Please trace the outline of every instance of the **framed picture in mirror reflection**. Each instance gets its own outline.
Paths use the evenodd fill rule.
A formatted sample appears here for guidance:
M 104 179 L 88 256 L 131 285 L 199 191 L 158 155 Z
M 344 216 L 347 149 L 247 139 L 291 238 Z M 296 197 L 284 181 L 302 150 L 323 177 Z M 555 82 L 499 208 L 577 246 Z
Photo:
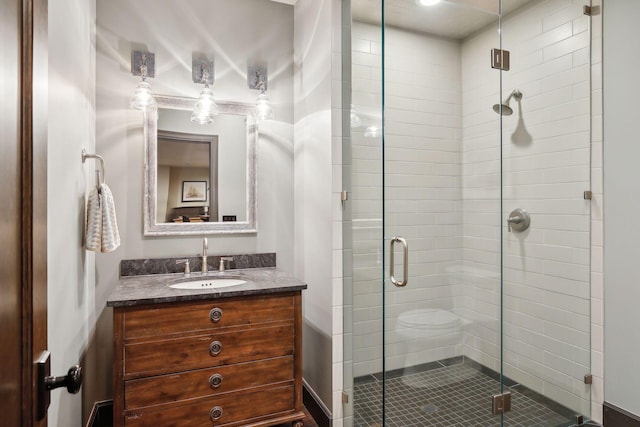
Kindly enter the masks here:
M 207 199 L 207 181 L 183 181 L 182 186 L 182 202 L 205 202 Z

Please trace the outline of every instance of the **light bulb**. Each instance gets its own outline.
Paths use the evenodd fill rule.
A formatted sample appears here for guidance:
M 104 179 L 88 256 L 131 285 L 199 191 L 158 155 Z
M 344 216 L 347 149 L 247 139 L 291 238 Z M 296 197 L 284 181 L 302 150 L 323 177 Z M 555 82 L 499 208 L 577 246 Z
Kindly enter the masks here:
M 428 6 L 432 6 L 437 4 L 442 0 L 419 0 L 419 2 L 421 5 Z
M 206 85 L 203 89 L 195 105 L 191 118 L 191 122 L 203 125 L 213 123 L 213 117 L 219 113 L 218 108 L 214 100 L 211 89 Z
M 364 136 L 364 137 L 369 138 L 375 138 L 379 136 L 380 136 L 380 129 L 376 126 L 369 126 L 365 129 Z
M 155 99 L 152 94 L 150 84 L 143 80 L 138 84 L 130 101 L 130 107 L 136 109 L 146 111 L 157 110 L 157 103 Z
M 272 108 L 270 105 L 269 100 L 266 93 L 262 92 L 257 99 L 256 106 L 254 111 L 256 119 L 260 121 L 265 120 L 274 120 L 274 113 Z

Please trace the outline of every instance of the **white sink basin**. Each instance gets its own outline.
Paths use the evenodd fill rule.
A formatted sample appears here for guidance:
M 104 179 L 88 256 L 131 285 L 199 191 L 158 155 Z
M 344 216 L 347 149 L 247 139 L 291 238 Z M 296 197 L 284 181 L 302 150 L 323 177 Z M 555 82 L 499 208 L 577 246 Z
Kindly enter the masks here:
M 168 286 L 175 289 L 200 289 L 217 288 L 221 288 L 240 285 L 246 283 L 245 280 L 230 278 L 202 278 L 202 279 L 183 282 L 173 284 Z

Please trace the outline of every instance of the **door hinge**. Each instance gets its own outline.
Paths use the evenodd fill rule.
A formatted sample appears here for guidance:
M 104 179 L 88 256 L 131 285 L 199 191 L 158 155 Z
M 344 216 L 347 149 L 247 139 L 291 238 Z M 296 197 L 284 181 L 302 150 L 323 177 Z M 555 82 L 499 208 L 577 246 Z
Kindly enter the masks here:
M 349 403 L 349 396 L 347 392 L 346 391 L 342 391 L 342 403 L 345 404 Z
M 584 191 L 583 196 L 585 200 L 591 200 L 593 195 L 592 191 L 588 190 L 586 191 Z
M 348 191 L 345 190 L 341 192 L 341 201 L 344 202 L 348 200 Z
M 495 48 L 491 50 L 491 68 L 497 69 L 505 71 L 509 71 L 510 67 L 510 51 Z
M 493 415 L 503 414 L 511 410 L 511 392 L 505 392 L 501 394 L 497 394 L 492 396 L 492 409 Z
M 584 377 L 584 383 L 587 384 L 592 384 L 593 382 L 593 375 L 591 374 L 586 374 Z
M 594 16 L 599 15 L 600 11 L 600 6 L 594 6 L 584 5 L 583 8 L 583 14 L 587 16 Z

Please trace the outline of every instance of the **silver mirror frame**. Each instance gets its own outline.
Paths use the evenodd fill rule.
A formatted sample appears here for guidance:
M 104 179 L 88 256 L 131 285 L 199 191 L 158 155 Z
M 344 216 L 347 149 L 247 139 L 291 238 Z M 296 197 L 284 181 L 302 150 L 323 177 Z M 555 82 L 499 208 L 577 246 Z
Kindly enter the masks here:
M 246 198 L 246 221 L 228 222 L 168 223 L 158 223 L 156 219 L 157 184 L 157 111 L 144 112 L 143 119 L 143 133 L 145 157 L 144 170 L 144 195 L 143 204 L 144 236 L 176 236 L 222 234 L 238 234 L 257 233 L 257 146 L 258 134 L 257 123 L 253 115 L 253 105 L 244 103 L 216 101 L 221 114 L 245 115 L 247 119 L 246 140 L 247 145 Z M 165 108 L 183 110 L 192 110 L 196 100 L 191 98 L 164 96 L 155 96 L 159 108 Z

